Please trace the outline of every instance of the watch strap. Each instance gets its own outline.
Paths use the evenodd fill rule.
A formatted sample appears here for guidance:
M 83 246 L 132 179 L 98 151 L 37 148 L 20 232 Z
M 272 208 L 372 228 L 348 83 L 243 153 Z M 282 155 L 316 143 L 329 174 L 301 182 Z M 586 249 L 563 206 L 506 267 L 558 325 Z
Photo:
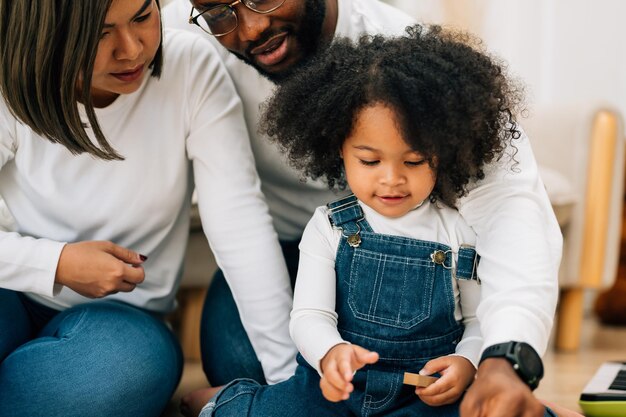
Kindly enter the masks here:
M 480 362 L 488 358 L 493 357 L 498 357 L 507 358 L 507 355 L 512 352 L 517 342 L 504 342 L 506 343 L 501 343 L 489 346 L 483 352 L 481 356 Z

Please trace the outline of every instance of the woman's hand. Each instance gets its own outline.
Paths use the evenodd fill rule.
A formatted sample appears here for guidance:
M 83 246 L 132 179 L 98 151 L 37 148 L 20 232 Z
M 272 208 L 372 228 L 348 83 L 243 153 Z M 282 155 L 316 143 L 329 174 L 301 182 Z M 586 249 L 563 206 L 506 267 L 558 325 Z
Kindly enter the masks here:
M 359 346 L 350 344 L 338 344 L 329 350 L 321 361 L 321 368 L 323 376 L 320 382 L 320 386 L 323 396 L 328 400 L 332 402 L 336 402 L 347 399 L 354 388 L 351 382 L 355 372 L 367 364 L 375 363 L 379 357 L 377 353 L 365 349 Z
M 441 377 L 435 382 L 427 387 L 417 387 L 415 392 L 423 402 L 431 406 L 437 406 L 454 403 L 462 396 L 466 389 L 473 382 L 476 371 L 472 363 L 467 359 L 461 356 L 450 355 L 437 358 L 428 362 L 420 372 L 423 375 L 430 375 L 434 373 L 440 373 Z
M 135 252 L 107 241 L 87 241 L 75 243 L 66 244 L 61 253 L 57 268 L 55 282 L 68 287 L 85 297 L 94 298 L 99 298 L 122 291 L 129 292 L 135 289 L 136 285 L 144 281 L 145 274 L 142 264 L 148 258 Z

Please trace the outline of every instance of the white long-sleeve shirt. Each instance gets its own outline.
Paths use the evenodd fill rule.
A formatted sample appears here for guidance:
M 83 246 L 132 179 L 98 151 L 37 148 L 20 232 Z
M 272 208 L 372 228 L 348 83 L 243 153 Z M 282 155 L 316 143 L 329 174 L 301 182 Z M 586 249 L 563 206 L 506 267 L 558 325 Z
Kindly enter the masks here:
M 118 293 L 107 297 L 154 311 L 167 312 L 173 308 L 189 231 L 189 212 L 192 188 L 197 188 L 202 224 L 217 261 L 231 288 L 245 327 L 269 381 L 274 382 L 285 379 L 293 373 L 296 349 L 287 332 L 292 296 L 287 271 L 255 168 L 240 101 L 216 51 L 205 39 L 180 31 L 166 30 L 164 36 L 164 68 L 160 79 L 147 76 L 137 92 L 120 96 L 106 108 L 96 109 L 97 118 L 106 138 L 125 159 L 121 161 L 102 161 L 85 154 L 74 156 L 64 147 L 40 137 L 13 117 L 4 103 L 0 103 L 0 192 L 15 220 L 15 232 L 0 232 L 0 287 L 26 293 L 31 298 L 53 308 L 61 309 L 90 300 L 67 288 L 54 283 L 60 253 L 65 243 L 92 240 L 109 240 L 148 256 L 145 266 L 145 281 L 129 293 Z
M 305 229 L 300 246 L 301 254 L 290 326 L 291 335 L 303 357 L 321 374 L 320 361 L 333 346 L 344 342 L 337 329 L 337 315 L 335 311 L 336 285 L 335 259 L 342 234 L 341 230 L 330 225 L 327 207 L 319 207 Z M 434 204 L 428 202 L 399 218 L 390 218 L 383 216 L 365 204 L 359 202 L 364 213 L 364 217 L 376 233 L 437 242 L 448 245 L 455 255 L 463 244 L 473 246 L 475 242 L 475 234 L 471 228 L 465 224 L 458 211 L 444 206 L 438 207 Z M 459 280 L 452 278 L 452 285 L 455 301 L 455 319 L 465 325 L 462 339 L 456 346 L 455 354 L 465 357 L 477 367 L 483 342 L 480 332 L 480 326 L 475 314 L 480 300 L 480 287 L 475 280 Z M 457 262 L 454 254 L 452 262 Z
M 523 134 L 521 139 L 515 142 L 517 166 L 512 169 L 506 157 L 499 163 L 493 163 L 484 180 L 471 185 L 471 192 L 458 203 L 459 210 L 464 219 L 477 235 L 476 249 L 482 258 L 479 271 L 483 284 L 481 305 L 477 312 L 484 339 L 484 347 L 509 340 L 525 341 L 530 344 L 541 354 L 545 352 L 553 322 L 558 292 L 557 273 L 562 251 L 562 236 L 543 185 L 539 177 L 535 160 L 527 137 Z M 273 92 L 274 85 L 225 49 L 214 38 L 187 22 L 191 6 L 189 0 L 174 0 L 164 11 L 164 23 L 168 25 L 202 33 L 217 46 L 242 100 L 258 171 L 276 229 L 281 239 L 298 239 L 315 208 L 336 199 L 336 195 L 322 183 L 309 180 L 303 182 L 301 173 L 290 167 L 280 148 L 258 133 L 259 107 Z M 335 35 L 355 39 L 364 34 L 398 35 L 404 33 L 405 27 L 415 23 L 414 19 L 399 10 L 377 0 L 338 0 L 338 17 Z

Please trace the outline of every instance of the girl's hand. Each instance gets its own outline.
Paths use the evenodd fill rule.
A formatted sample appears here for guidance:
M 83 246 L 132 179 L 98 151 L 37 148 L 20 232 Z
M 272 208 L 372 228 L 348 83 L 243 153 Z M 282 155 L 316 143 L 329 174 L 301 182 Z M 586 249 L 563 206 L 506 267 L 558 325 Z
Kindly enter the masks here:
M 143 282 L 145 276 L 143 267 L 141 266 L 147 257 L 107 241 L 88 241 L 68 244 L 64 246 L 60 256 L 57 268 L 55 282 L 68 287 L 85 297 L 94 298 L 99 298 L 122 291 L 127 292 L 134 290 L 137 284 Z
M 417 387 L 415 392 L 423 402 L 431 406 L 438 406 L 453 403 L 459 399 L 473 380 L 476 372 L 476 370 L 469 360 L 460 356 L 450 355 L 430 360 L 419 373 L 422 375 L 430 375 L 437 372 L 441 374 L 440 378 L 428 387 Z
M 320 381 L 320 386 L 323 396 L 328 400 L 332 402 L 336 402 L 347 399 L 354 388 L 351 382 L 355 372 L 367 364 L 374 364 L 378 359 L 378 354 L 356 345 L 346 344 L 338 344 L 329 350 L 321 361 L 321 368 L 323 375 Z

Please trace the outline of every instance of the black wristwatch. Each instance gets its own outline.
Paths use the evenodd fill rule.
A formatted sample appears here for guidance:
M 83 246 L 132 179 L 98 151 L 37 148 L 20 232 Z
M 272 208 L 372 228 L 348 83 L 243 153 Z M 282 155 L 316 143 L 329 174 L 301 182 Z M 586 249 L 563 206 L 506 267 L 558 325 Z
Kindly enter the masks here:
M 481 357 L 480 362 L 488 358 L 502 358 L 506 359 L 511 363 L 513 368 L 521 379 L 533 390 L 538 386 L 539 382 L 543 376 L 544 372 L 542 361 L 538 354 L 529 344 L 522 342 L 511 341 L 490 346 L 486 348 Z

